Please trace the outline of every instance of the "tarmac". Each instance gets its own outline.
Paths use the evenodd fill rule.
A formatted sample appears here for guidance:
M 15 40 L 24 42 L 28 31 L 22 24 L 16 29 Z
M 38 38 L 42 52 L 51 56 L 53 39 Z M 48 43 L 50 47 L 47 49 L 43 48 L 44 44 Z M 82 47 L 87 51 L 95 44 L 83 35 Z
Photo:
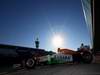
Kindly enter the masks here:
M 38 66 L 36 68 L 32 69 L 21 69 L 13 71 L 7 72 L 0 74 L 1 75 L 100 75 L 100 64 L 96 63 L 98 64 L 62 64 L 52 65 Z

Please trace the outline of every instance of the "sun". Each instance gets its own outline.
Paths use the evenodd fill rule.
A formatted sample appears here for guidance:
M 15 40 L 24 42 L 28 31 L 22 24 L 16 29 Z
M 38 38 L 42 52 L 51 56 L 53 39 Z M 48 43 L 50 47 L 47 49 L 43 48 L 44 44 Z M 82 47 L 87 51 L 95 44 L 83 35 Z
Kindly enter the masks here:
M 53 46 L 56 48 L 58 48 L 62 47 L 63 43 L 63 38 L 59 35 L 55 35 L 52 39 Z

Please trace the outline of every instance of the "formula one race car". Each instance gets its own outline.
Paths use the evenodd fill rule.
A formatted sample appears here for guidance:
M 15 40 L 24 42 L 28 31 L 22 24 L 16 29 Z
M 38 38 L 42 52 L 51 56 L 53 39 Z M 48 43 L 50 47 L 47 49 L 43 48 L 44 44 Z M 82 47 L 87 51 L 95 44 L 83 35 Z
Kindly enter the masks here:
M 21 64 L 21 67 L 32 68 L 33 68 L 37 65 L 44 64 L 53 64 L 64 63 L 68 63 L 72 62 L 72 63 L 76 62 L 91 63 L 93 59 L 93 56 L 91 51 L 87 46 L 83 48 L 79 48 L 78 51 L 76 51 L 68 49 L 62 49 L 58 48 L 58 53 L 50 52 L 48 52 L 43 49 L 30 48 L 26 47 L 14 46 L 10 45 L 6 45 L 0 44 L 0 65 L 16 64 Z

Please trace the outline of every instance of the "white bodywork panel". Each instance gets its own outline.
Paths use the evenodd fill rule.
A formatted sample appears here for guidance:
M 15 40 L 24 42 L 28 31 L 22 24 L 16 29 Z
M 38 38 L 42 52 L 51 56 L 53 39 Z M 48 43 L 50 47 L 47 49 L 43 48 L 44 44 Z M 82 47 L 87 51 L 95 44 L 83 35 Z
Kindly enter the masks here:
M 55 54 L 51 55 L 48 55 L 39 57 L 39 62 L 51 61 L 51 58 L 53 58 L 58 61 L 68 62 L 72 62 L 73 60 L 73 56 L 71 55 L 59 54 Z
M 54 58 L 59 61 L 68 62 L 72 62 L 73 60 L 73 56 L 71 55 L 60 54 L 57 54 L 53 55 Z

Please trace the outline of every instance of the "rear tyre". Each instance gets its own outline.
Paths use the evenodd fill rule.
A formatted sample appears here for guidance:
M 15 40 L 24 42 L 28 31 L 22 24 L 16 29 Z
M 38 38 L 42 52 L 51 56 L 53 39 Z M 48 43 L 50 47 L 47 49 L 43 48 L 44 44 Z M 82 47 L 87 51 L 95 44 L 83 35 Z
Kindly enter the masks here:
M 93 57 L 92 53 L 88 52 L 83 52 L 82 57 L 83 64 L 84 63 L 91 63 L 93 59 Z

